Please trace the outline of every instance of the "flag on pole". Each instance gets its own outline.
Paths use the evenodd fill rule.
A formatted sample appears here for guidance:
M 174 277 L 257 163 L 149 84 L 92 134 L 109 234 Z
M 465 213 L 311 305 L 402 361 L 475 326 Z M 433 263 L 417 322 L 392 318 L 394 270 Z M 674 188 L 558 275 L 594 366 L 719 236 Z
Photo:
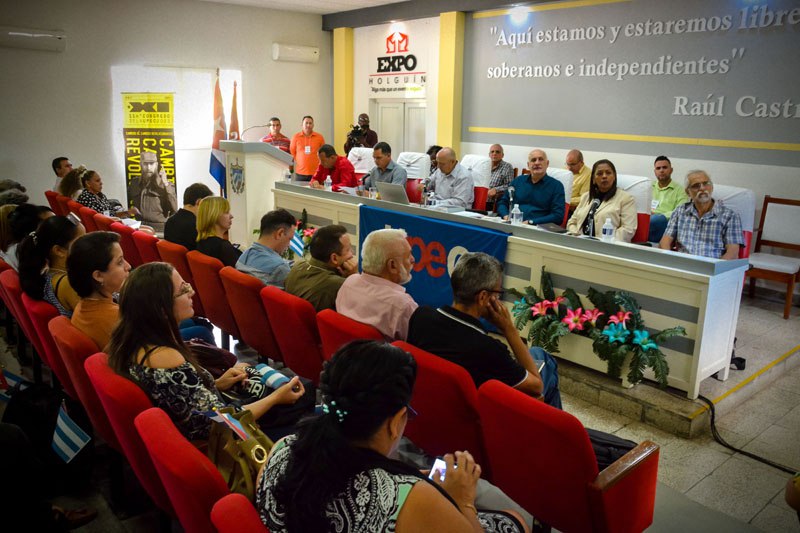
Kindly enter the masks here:
M 216 78 L 214 100 L 214 126 L 212 146 L 210 161 L 210 173 L 215 180 L 219 183 L 224 195 L 225 191 L 226 174 L 225 167 L 225 153 L 221 150 L 219 144 L 221 140 L 226 140 L 226 129 L 223 104 L 219 81 L 219 69 L 216 70 Z
M 239 130 L 238 116 L 237 105 L 237 83 L 235 80 L 234 83 L 233 98 L 232 105 L 230 127 L 228 137 L 228 139 L 236 141 L 241 140 Z
M 303 258 L 305 245 L 302 238 L 299 234 L 295 233 L 290 242 L 289 246 L 292 251 L 299 257 L 297 258 Z
M 54 451 L 65 463 L 69 463 L 83 448 L 90 440 L 90 436 L 83 431 L 67 414 L 63 402 L 59 412 L 51 446 Z

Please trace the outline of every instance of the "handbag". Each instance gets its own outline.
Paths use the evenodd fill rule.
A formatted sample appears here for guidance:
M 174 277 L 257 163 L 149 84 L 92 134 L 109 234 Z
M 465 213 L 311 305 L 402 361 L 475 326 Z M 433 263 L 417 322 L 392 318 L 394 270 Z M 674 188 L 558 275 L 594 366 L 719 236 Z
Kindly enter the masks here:
M 216 410 L 233 417 L 241 424 L 248 437 L 242 441 L 225 423 L 213 422 L 209 437 L 207 455 L 217 468 L 231 491 L 242 494 L 252 502 L 255 500 L 255 493 L 258 475 L 261 469 L 266 463 L 269 452 L 274 444 L 260 429 L 249 410 L 235 411 L 231 406 Z
M 216 379 L 222 376 L 226 371 L 237 363 L 237 359 L 235 355 L 229 351 L 209 343 L 201 339 L 196 338 L 190 340 L 185 343 L 200 366 L 207 370 Z

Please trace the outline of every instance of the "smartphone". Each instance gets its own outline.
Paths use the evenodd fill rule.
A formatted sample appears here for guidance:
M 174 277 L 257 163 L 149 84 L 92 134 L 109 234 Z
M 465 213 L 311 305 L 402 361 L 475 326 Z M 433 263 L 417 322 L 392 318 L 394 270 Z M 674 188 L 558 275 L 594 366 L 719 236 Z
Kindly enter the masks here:
M 541 361 L 540 363 L 539 361 L 538 372 L 541 374 L 542 371 L 545 366 L 546 362 L 545 361 Z
M 78 225 L 82 223 L 79 217 L 72 212 L 69 212 L 66 217 L 76 225 Z
M 446 463 L 443 458 L 437 458 L 431 467 L 429 475 L 429 479 L 434 480 L 436 470 L 439 470 L 441 474 L 439 481 L 442 482 L 445 480 Z

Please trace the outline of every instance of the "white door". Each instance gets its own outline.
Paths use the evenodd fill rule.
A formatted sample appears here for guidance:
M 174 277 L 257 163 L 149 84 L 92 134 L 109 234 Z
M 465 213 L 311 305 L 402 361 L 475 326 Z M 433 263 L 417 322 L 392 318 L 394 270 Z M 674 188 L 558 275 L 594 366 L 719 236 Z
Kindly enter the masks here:
M 425 141 L 425 116 L 426 106 L 425 102 L 380 101 L 376 102 L 377 110 L 377 121 L 373 127 L 378 134 L 379 141 L 388 142 L 394 155 L 406 151 L 424 152 L 426 148 Z
M 425 119 L 426 113 L 426 103 L 417 103 L 409 102 L 405 104 L 404 151 L 415 152 L 425 152 L 427 148 L 425 135 L 426 123 Z

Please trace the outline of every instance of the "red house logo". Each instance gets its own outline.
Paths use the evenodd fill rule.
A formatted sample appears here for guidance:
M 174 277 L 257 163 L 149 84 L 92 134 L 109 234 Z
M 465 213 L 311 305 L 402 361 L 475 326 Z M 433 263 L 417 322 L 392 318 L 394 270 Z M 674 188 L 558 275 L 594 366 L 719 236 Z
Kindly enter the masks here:
M 409 40 L 408 35 L 400 32 L 395 32 L 386 38 L 386 53 L 389 54 L 408 52 L 408 42 Z

